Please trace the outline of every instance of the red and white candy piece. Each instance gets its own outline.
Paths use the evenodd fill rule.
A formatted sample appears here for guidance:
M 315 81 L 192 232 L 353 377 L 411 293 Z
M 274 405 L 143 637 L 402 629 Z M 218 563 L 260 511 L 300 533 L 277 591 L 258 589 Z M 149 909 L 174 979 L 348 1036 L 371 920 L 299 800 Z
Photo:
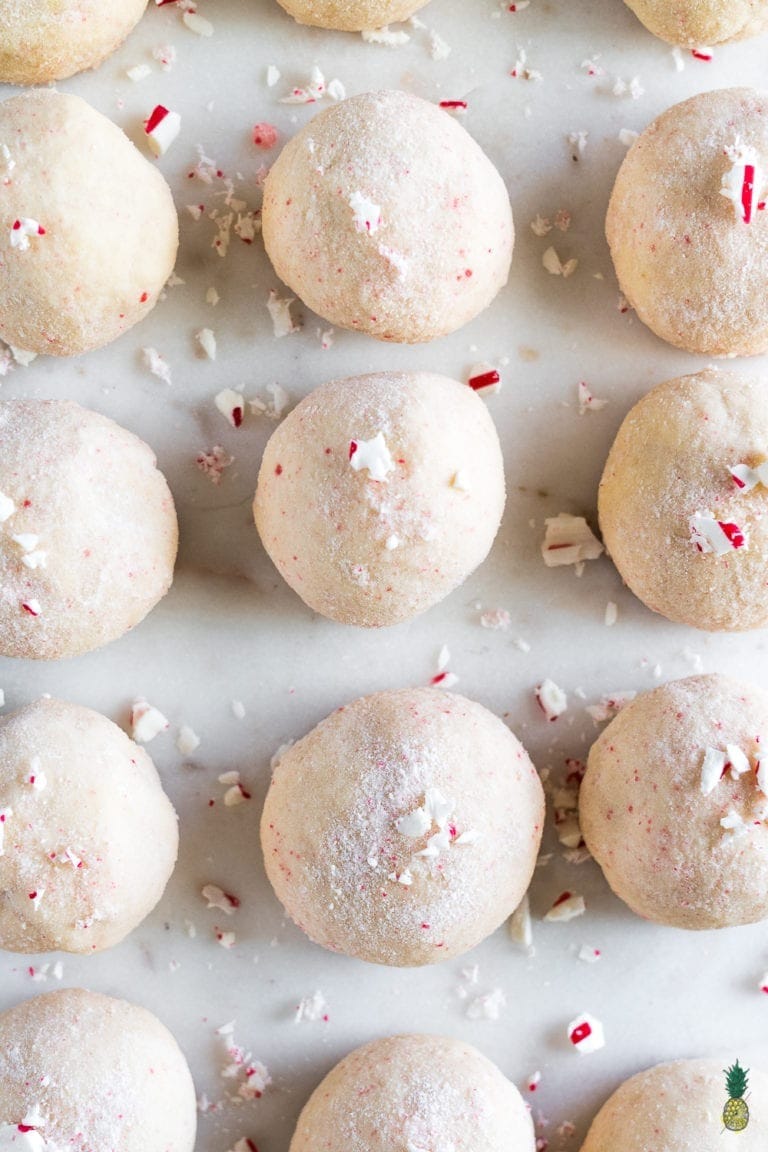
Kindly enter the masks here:
M 602 958 L 601 950 L 592 946 L 583 943 L 580 948 L 578 954 L 578 959 L 586 963 L 596 963 Z
M 276 145 L 278 138 L 278 131 L 273 125 L 267 122 L 258 122 L 254 127 L 252 131 L 252 140 L 255 146 L 262 150 L 270 150 Z
M 547 678 L 538 685 L 535 690 L 536 700 L 548 721 L 553 722 L 567 710 L 568 704 L 567 694 L 553 681 Z
M 734 522 L 716 520 L 711 511 L 700 511 L 689 518 L 690 541 L 702 553 L 713 553 L 719 556 L 737 550 L 748 547 L 749 541 L 748 533 Z
M 144 130 L 150 150 L 156 158 L 164 155 L 178 136 L 181 128 L 181 118 L 179 114 L 168 109 L 162 105 L 157 105 L 144 123 Z
M 161 712 L 141 697 L 135 701 L 132 707 L 130 715 L 131 737 L 139 743 L 147 743 L 169 727 L 169 722 Z
M 729 472 L 737 488 L 746 491 L 750 491 L 760 484 L 768 488 L 768 463 L 762 463 L 755 468 L 739 463 L 730 467 Z
M 227 915 L 232 915 L 240 906 L 241 902 L 239 898 L 226 892 L 218 886 L 213 884 L 208 884 L 203 887 L 201 891 L 202 898 L 206 901 L 208 910 L 215 909 L 223 912 Z
M 11 247 L 20 251 L 27 251 L 30 247 L 30 237 L 43 237 L 46 233 L 46 229 L 37 221 L 31 218 L 21 217 L 14 220 L 11 228 L 10 237 Z
M 561 513 L 556 516 L 545 520 L 545 536 L 541 548 L 543 560 L 546 566 L 551 567 L 582 563 L 587 560 L 594 560 L 600 557 L 604 550 L 602 543 L 598 540 L 583 517 Z
M 725 151 L 732 165 L 722 176 L 721 195 L 731 200 L 737 220 L 748 224 L 752 222 L 757 211 L 765 208 L 766 177 L 759 163 L 759 158 L 755 148 L 738 143 Z
M 538 1069 L 528 1077 L 525 1088 L 528 1092 L 532 1093 L 536 1091 L 541 1081 L 542 1076 L 540 1071 Z
M 768 970 L 763 976 L 758 987 L 761 992 L 768 994 Z
M 477 364 L 472 367 L 467 382 L 470 388 L 481 396 L 494 395 L 501 391 L 502 383 L 499 371 L 491 366 L 484 364 Z
M 354 471 L 368 470 L 370 480 L 382 482 L 386 480 L 388 473 L 396 468 L 383 434 L 379 432 L 374 438 L 368 441 L 360 439 L 351 439 L 349 446 L 349 462 Z
M 585 913 L 586 907 L 584 898 L 580 895 L 565 890 L 555 901 L 544 917 L 544 921 L 557 922 L 567 922 Z
M 603 1025 L 599 1020 L 585 1012 L 570 1023 L 567 1030 L 569 1039 L 574 1048 L 581 1054 L 592 1054 L 605 1046 L 605 1038 Z
M 224 389 L 215 396 L 214 401 L 216 407 L 227 420 L 233 428 L 240 428 L 243 422 L 244 412 L 244 398 L 241 394 L 231 389 Z
M 47 1145 L 45 1140 L 36 1129 L 23 1123 L 17 1124 L 0 1124 L 0 1152 L 45 1152 Z
M 700 789 L 702 795 L 707 796 L 716 788 L 725 772 L 726 764 L 726 755 L 721 751 L 708 746 L 705 750 L 704 758 L 701 769 L 701 778 Z
M 350 195 L 348 202 L 353 214 L 353 223 L 356 231 L 374 235 L 382 225 L 381 207 L 375 203 L 358 190 Z
M 703 62 L 711 62 L 714 57 L 713 49 L 707 46 L 701 46 L 696 48 L 691 49 L 691 53 L 692 57 Z

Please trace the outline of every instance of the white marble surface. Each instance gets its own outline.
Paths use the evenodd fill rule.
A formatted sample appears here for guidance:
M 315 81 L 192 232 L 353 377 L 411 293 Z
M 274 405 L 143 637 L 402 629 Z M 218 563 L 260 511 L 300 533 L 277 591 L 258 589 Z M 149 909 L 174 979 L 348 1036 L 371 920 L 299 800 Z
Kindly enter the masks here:
M 212 39 L 199 39 L 182 25 L 175 5 L 151 9 L 125 47 L 96 73 L 60 85 L 87 98 L 139 140 L 141 119 L 160 101 L 182 113 L 182 135 L 159 165 L 173 185 L 183 222 L 178 285 L 144 324 L 104 351 L 68 363 L 43 359 L 3 380 L 2 396 L 70 396 L 123 422 L 153 445 L 178 501 L 183 542 L 175 589 L 135 634 L 85 658 L 49 666 L 0 661 L 0 683 L 12 708 L 46 691 L 93 706 L 123 723 L 133 697 L 144 694 L 172 720 L 172 730 L 149 745 L 181 817 L 181 861 L 160 908 L 121 947 L 93 958 L 64 958 L 64 981 L 135 999 L 161 1015 L 190 1057 L 199 1091 L 218 1101 L 224 1088 L 213 1028 L 235 1018 L 237 1038 L 268 1066 L 275 1081 L 261 1100 L 200 1117 L 200 1152 L 224 1152 L 249 1135 L 263 1152 L 285 1152 L 298 1110 L 322 1074 L 353 1045 L 396 1030 L 441 1030 L 475 1043 L 520 1084 L 537 1068 L 543 1077 L 533 1105 L 547 1118 L 550 1149 L 576 1149 L 591 1114 L 623 1077 L 659 1059 L 719 1052 L 768 1065 L 767 1000 L 756 988 L 768 961 L 765 927 L 691 935 L 642 923 L 612 897 L 594 864 L 568 866 L 559 855 L 537 872 L 532 890 L 536 955 L 525 957 L 501 931 L 464 960 L 420 972 L 379 969 L 324 953 L 286 922 L 264 878 L 256 830 L 272 754 L 285 739 L 299 736 L 336 705 L 363 692 L 429 680 L 441 645 L 448 644 L 460 690 L 506 716 L 541 768 L 561 769 L 565 756 L 583 756 L 596 730 L 582 707 L 608 691 L 649 688 L 661 679 L 717 668 L 765 681 L 768 668 L 764 635 L 709 637 L 656 619 L 625 591 L 607 559 L 590 565 L 580 580 L 571 570 L 545 571 L 538 552 L 544 517 L 565 510 L 594 517 L 596 484 L 612 436 L 629 406 L 651 385 L 703 363 L 663 345 L 629 315 L 620 315 L 602 224 L 612 179 L 624 153 L 618 130 L 640 129 L 669 104 L 710 87 L 761 81 L 768 52 L 766 39 L 719 50 L 709 65 L 686 57 L 678 72 L 668 47 L 647 34 L 619 0 L 537 0 L 513 16 L 494 0 L 433 0 L 420 17 L 453 48 L 447 60 L 433 61 L 424 30 L 398 49 L 367 45 L 358 37 L 298 29 L 271 0 L 202 0 L 200 10 L 216 27 Z M 304 312 L 302 333 L 275 341 L 264 299 L 276 283 L 259 242 L 247 247 L 235 238 L 225 261 L 210 248 L 213 225 L 193 222 L 184 204 L 221 205 L 221 189 L 187 179 L 199 143 L 235 181 L 238 196 L 258 204 L 257 172 L 265 158 L 249 143 L 252 124 L 266 119 L 288 136 L 316 110 L 277 103 L 290 85 L 304 82 L 315 62 L 351 92 L 397 85 L 434 100 L 467 98 L 466 125 L 493 157 L 509 184 L 519 232 L 512 278 L 491 309 L 468 328 L 427 348 L 389 347 L 339 331 L 330 351 L 320 349 L 321 320 Z M 489 562 L 461 589 L 421 620 L 377 634 L 355 632 L 314 617 L 280 581 L 261 549 L 249 514 L 258 461 L 271 424 L 254 416 L 237 433 L 226 425 L 211 400 L 226 385 L 256 396 L 277 381 L 296 399 L 327 378 L 371 369 L 425 367 L 461 377 L 474 361 L 506 359 L 503 393 L 489 400 L 505 451 L 510 500 Z M 0 955 L 0 1008 L 58 984 L 33 982 L 27 970 L 54 958 Z M 604 1020 L 608 1046 L 582 1059 L 565 1042 L 565 1025 L 584 1009 Z M 549 726 L 533 704 L 532 687 L 548 675 L 570 692 L 571 710 Z M 565 887 L 585 894 L 588 914 L 568 924 L 541 924 L 541 914 Z M 218 442 L 237 458 L 218 489 L 196 470 L 195 455 Z M 226 923 L 204 908 L 199 888 L 216 881 L 242 899 L 242 909 Z M 498 1020 L 470 1020 L 459 988 L 472 999 L 500 987 L 508 1000 Z M 254 798 L 236 809 L 223 808 L 218 773 L 239 769 Z M 293 1023 L 295 1005 L 319 988 L 328 1000 L 330 1021 Z M 573 213 L 572 229 L 539 240 L 528 223 L 563 207 Z M 150 376 L 139 361 L 143 346 L 156 346 L 173 368 L 171 388 Z M 568 281 L 546 274 L 540 260 L 548 244 L 580 264 Z M 179 724 L 191 724 L 203 741 L 187 766 L 173 743 Z M 214 363 L 195 356 L 194 333 L 204 325 L 215 330 L 220 354 Z M 582 378 L 609 406 L 580 418 L 575 387 Z M 511 612 L 509 633 L 479 627 L 478 604 Z M 176 45 L 179 60 L 169 74 L 159 71 L 150 52 L 167 42 Z M 611 94 L 615 79 L 638 77 L 645 92 L 636 99 Z M 510 77 L 521 47 L 541 82 Z M 587 151 L 574 163 L 567 134 L 588 130 Z M 225 952 L 214 939 L 214 924 L 236 931 L 237 946 Z M 604 959 L 592 966 L 575 958 L 582 942 L 600 947 Z M 139 84 L 126 79 L 126 68 L 146 61 L 154 71 Z M 609 599 L 620 609 L 613 629 L 602 622 Z M 590 78 L 580 64 L 595 58 L 607 74 Z M 264 82 L 270 62 L 284 77 L 272 90 Z M 567 1142 L 556 1130 L 569 1119 L 578 1133 Z M 222 296 L 216 309 L 204 303 L 211 284 Z M 245 704 L 245 719 L 233 717 L 231 700 Z M 461 974 L 477 964 L 476 986 Z

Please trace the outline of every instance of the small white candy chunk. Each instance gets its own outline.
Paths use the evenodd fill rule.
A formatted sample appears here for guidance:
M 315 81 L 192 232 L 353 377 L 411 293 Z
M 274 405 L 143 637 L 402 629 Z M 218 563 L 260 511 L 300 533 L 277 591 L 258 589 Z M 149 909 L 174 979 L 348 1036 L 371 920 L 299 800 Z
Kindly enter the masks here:
M 459 470 L 453 474 L 449 485 L 455 490 L 465 492 L 471 491 L 471 485 L 468 474 L 465 470 Z
M 567 694 L 554 683 L 551 679 L 547 678 L 536 687 L 535 692 L 536 701 L 549 722 L 553 722 L 567 710 L 568 705 Z
M 412 839 L 418 839 L 425 835 L 430 829 L 433 821 L 422 806 L 413 812 L 399 818 L 395 822 L 395 827 L 400 834 Z
M 748 533 L 732 522 L 718 521 L 710 511 L 706 510 L 697 512 L 689 518 L 690 542 L 702 553 L 713 553 L 719 556 L 742 548 L 746 549 L 749 544 Z
M 630 147 L 638 137 L 638 133 L 635 131 L 627 129 L 620 129 L 618 136 L 619 140 L 625 147 Z
M 10 241 L 11 247 L 20 251 L 27 251 L 30 247 L 30 237 L 40 237 L 45 235 L 45 230 L 39 222 L 31 218 L 22 217 L 15 220 L 12 225 L 10 235 Z
M 588 385 L 583 381 L 579 381 L 577 387 L 577 393 L 579 409 L 579 415 L 583 415 L 591 411 L 597 411 L 603 409 L 609 402 L 604 399 L 599 399 L 593 395 Z
M 735 837 L 740 837 L 746 834 L 750 829 L 750 825 L 744 822 L 741 816 L 734 809 L 730 809 L 725 817 L 720 820 L 720 825 L 724 830 L 732 832 Z
M 532 924 L 529 897 L 526 893 L 518 907 L 508 920 L 508 932 L 513 942 L 526 950 L 532 947 Z
M 741 490 L 750 491 L 755 487 L 762 482 L 759 470 L 753 469 L 747 465 L 743 464 L 736 464 L 728 468 L 736 486 Z
M 169 110 L 162 105 L 157 105 L 145 122 L 144 128 L 150 150 L 156 158 L 165 154 L 178 136 L 181 129 L 181 118 L 179 114 Z
M 738 141 L 725 151 L 732 165 L 722 176 L 720 194 L 731 200 L 736 220 L 748 224 L 752 222 L 766 190 L 766 177 L 760 165 L 757 150 Z
M 199 747 L 201 740 L 191 727 L 185 725 L 180 728 L 176 742 L 176 746 L 179 752 L 183 755 L 189 755 Z
M 146 347 L 141 350 L 143 362 L 150 372 L 163 382 L 170 386 L 172 383 L 171 370 L 165 358 L 153 347 Z
M 413 883 L 413 876 L 409 869 L 406 869 L 400 873 L 396 872 L 388 873 L 388 881 L 395 882 L 405 887 L 410 887 Z
M 592 1054 L 605 1046 L 605 1038 L 603 1024 L 591 1015 L 585 1013 L 573 1020 L 568 1026 L 567 1032 L 570 1042 L 580 1054 Z
M 384 437 L 383 432 L 379 432 L 372 440 L 367 441 L 359 439 L 352 439 L 349 446 L 349 459 L 350 465 L 356 472 L 365 469 L 369 472 L 369 479 L 379 482 L 385 481 L 389 472 L 395 470 L 395 465 Z
M 565 279 L 569 278 L 576 270 L 578 266 L 578 259 L 572 258 L 564 262 L 560 258 L 554 247 L 550 246 L 545 251 L 542 257 L 542 263 L 546 271 L 553 275 L 557 275 L 561 276 Z
M 12 535 L 11 539 L 21 547 L 23 551 L 27 552 L 36 549 L 39 542 L 39 536 L 32 533 L 19 533 L 21 534 Z
M 615 625 L 618 619 L 618 607 L 615 602 L 609 601 L 606 605 L 604 616 L 604 622 L 607 627 L 611 627 Z
M 578 959 L 586 963 L 597 963 L 601 958 L 601 951 L 593 946 L 583 944 L 580 948 L 578 954 Z
M 411 36 L 404 31 L 391 31 L 387 25 L 378 29 L 364 30 L 360 33 L 364 42 L 391 47 L 401 46 L 409 42 Z
M 27 614 L 36 617 L 40 616 L 42 612 L 42 607 L 39 601 L 35 598 L 31 598 L 22 602 L 21 607 Z
M 202 898 L 206 901 L 207 910 L 215 909 L 223 912 L 227 915 L 232 915 L 240 907 L 240 902 L 238 898 L 224 892 L 219 886 L 212 884 L 208 884 L 203 887 L 201 891 Z
M 0 1124 L 0 1152 L 46 1152 L 46 1142 L 38 1131 L 33 1128 L 25 1131 L 17 1124 Z
M 4 841 L 6 824 L 13 814 L 13 809 L 9 807 L 0 808 L 0 856 L 4 855 Z
M 9 519 L 16 511 L 16 506 L 13 500 L 2 492 L 0 492 L 0 523 L 3 523 Z
M 266 306 L 272 320 L 275 338 L 281 338 L 299 331 L 299 327 L 295 324 L 290 312 L 291 305 L 295 302 L 295 298 L 280 298 L 275 290 L 271 289 Z
M 230 950 L 236 946 L 236 934 L 231 931 L 227 931 L 215 930 L 215 936 L 221 947 L 227 950 Z
M 318 990 L 311 995 L 302 999 L 296 1009 L 294 1020 L 297 1024 L 306 1021 L 314 1022 L 328 1019 L 328 1004 L 322 992 Z
M 506 996 L 502 989 L 498 988 L 486 995 L 481 996 L 472 1001 L 468 1006 L 466 1014 L 470 1019 L 484 1019 L 495 1020 L 499 1019 L 502 1009 L 507 1005 Z
M 544 920 L 552 922 L 566 922 L 584 914 L 586 910 L 585 899 L 580 895 L 568 892 L 563 892 L 545 915 Z
M 562 513 L 554 517 L 545 519 L 546 532 L 541 548 L 545 566 L 552 567 L 581 563 L 587 560 L 595 560 L 601 556 L 604 550 L 602 543 L 598 540 L 583 517 Z
M 631 690 L 616 692 L 610 695 L 602 697 L 598 704 L 586 706 L 585 710 L 596 723 L 603 723 L 609 720 L 614 716 L 624 707 L 635 698 L 636 692 Z
M 215 360 L 217 353 L 217 345 L 216 338 L 211 328 L 204 328 L 195 333 L 195 338 L 200 346 L 206 357 L 211 360 Z
M 720 781 L 726 764 L 726 757 L 723 752 L 711 747 L 706 747 L 701 770 L 701 781 L 700 788 L 702 795 L 707 796 L 716 788 Z
M 138 82 L 144 79 L 151 74 L 152 70 L 150 66 L 146 64 L 140 64 L 128 68 L 125 73 L 132 82 Z
M 218 410 L 227 420 L 233 428 L 238 428 L 242 425 L 245 408 L 243 395 L 231 389 L 224 389 L 215 396 L 214 402 Z
M 35 550 L 23 554 L 21 558 L 22 563 L 28 568 L 33 570 L 47 567 L 47 552 L 43 550 Z
M 751 767 L 750 762 L 747 756 L 740 747 L 732 744 L 726 744 L 726 753 L 732 778 L 737 779 L 745 773 L 750 771 Z
M 182 18 L 183 22 L 188 29 L 197 35 L 204 37 L 212 37 L 214 30 L 214 26 L 209 21 L 192 10 L 184 11 Z
M 357 232 L 366 232 L 372 235 L 376 233 L 382 225 L 381 208 L 359 191 L 355 191 L 351 195 L 348 202 L 353 214 L 354 227 Z
M 132 707 L 130 717 L 131 735 L 134 740 L 140 743 L 147 743 L 169 727 L 169 722 L 161 712 L 144 699 L 137 699 Z
M 768 796 L 768 761 L 762 760 L 757 762 L 756 775 L 756 783 L 758 788 L 764 795 Z

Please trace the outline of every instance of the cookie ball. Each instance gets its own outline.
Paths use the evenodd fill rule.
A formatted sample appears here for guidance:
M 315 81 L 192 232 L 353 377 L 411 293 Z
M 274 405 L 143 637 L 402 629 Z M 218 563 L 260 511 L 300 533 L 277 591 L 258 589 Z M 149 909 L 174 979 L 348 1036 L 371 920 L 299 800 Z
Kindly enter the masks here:
M 768 28 L 768 4 L 763 0 L 677 0 L 671 5 L 668 0 L 625 0 L 628 6 L 650 32 L 669 43 L 692 49 L 716 45 L 761 34 Z
M 621 290 L 642 321 L 660 338 L 690 352 L 716 356 L 754 355 L 768 350 L 768 301 L 764 290 L 768 272 L 768 211 L 763 207 L 768 191 L 768 94 L 748 88 L 734 88 L 701 94 L 676 105 L 657 118 L 634 142 L 619 170 L 608 209 L 606 233 Z
M 378 693 L 338 709 L 284 754 L 274 771 L 262 818 L 261 836 L 267 874 L 280 901 L 300 928 L 321 946 L 374 963 L 407 966 L 436 963 L 465 953 L 493 932 L 516 909 L 531 879 L 542 833 L 543 795 L 540 780 L 525 750 L 501 720 L 475 702 L 431 687 Z
M 407 343 L 429 341 L 458 329 L 485 309 L 508 280 L 514 234 L 509 198 L 500 175 L 477 144 L 453 117 L 429 102 L 396 90 L 354 96 L 322 111 L 285 146 L 265 181 L 262 237 L 276 273 L 304 303 L 331 324 L 370 334 L 380 340 Z
M 768 375 L 744 375 L 710 370 L 661 384 L 644 397 L 627 415 L 611 448 L 599 487 L 598 512 L 604 542 L 625 583 L 647 606 L 671 620 L 709 631 L 740 631 L 768 626 L 768 585 L 764 576 L 768 555 Z
M 768 694 L 761 689 L 721 675 L 705 675 L 671 682 L 640 696 L 624 707 L 592 746 L 580 795 L 580 826 L 588 848 L 602 868 L 612 890 L 640 916 L 666 925 L 689 929 L 712 929 L 752 923 L 768 918 L 768 772 L 760 760 L 768 735 Z
M 140 622 L 171 587 L 179 533 L 172 496 L 148 446 L 111 420 L 68 401 L 11 400 L 0 404 L 0 655 L 32 659 L 57 659 L 87 652 L 117 638 Z
M 110 720 L 89 709 L 45 697 L 0 719 L 0 948 L 17 952 L 65 951 L 82 954 L 102 950 L 120 942 L 151 912 L 160 899 L 176 862 L 178 843 L 177 818 L 150 757 Z
M 141 18 L 149 0 L 59 0 L 54 4 L 47 0 L 0 0 L 0 82 L 14 84 L 44 84 L 71 76 L 85 69 L 96 67 L 119 46 Z
M 468 386 L 430 373 L 382 373 L 333 381 L 319 388 L 301 402 L 277 428 L 264 451 L 253 511 L 263 545 L 285 580 L 311 608 L 332 620 L 374 628 L 410 619 L 445 598 L 486 558 L 498 529 L 505 502 L 503 462 L 497 434 L 484 402 Z
M 451 1148 L 459 1152 L 534 1152 L 535 1142 L 531 1117 L 519 1093 L 498 1068 L 473 1047 L 458 1040 L 432 1035 L 402 1035 L 375 1041 L 357 1049 L 340 1062 L 320 1084 L 301 1113 L 289 1152 L 316 1152 L 336 1145 L 342 1136 L 344 1146 L 369 1152 L 400 1152 L 405 1148 Z
M 733 1060 L 724 1058 L 719 1060 L 703 1059 L 677 1061 L 658 1065 L 636 1075 L 624 1082 L 598 1112 L 580 1152 L 644 1152 L 657 1147 L 664 1152 L 720 1152 L 729 1139 L 724 1130 L 741 1133 L 735 1144 L 741 1152 L 763 1152 L 768 1136 L 768 1074 L 755 1068 L 735 1069 Z M 746 1072 L 748 1101 L 741 1095 L 729 1095 L 741 1092 L 740 1072 Z M 748 1124 L 739 1128 L 746 1114 Z
M 389 24 L 406 20 L 426 4 L 428 0 L 278 0 L 282 7 L 300 24 L 344 31 L 359 31 L 377 29 Z
M 0 1014 L 0 1136 L 4 1147 L 22 1152 L 68 1148 L 109 1149 L 113 1152 L 193 1152 L 196 1128 L 196 1105 L 194 1088 L 188 1066 L 173 1036 L 150 1012 L 126 1002 L 80 989 L 68 989 L 35 997 Z
M 178 243 L 178 222 L 170 191 L 162 175 L 144 158 L 118 127 L 79 98 L 43 89 L 0 102 L 0 297 L 5 302 L 0 314 L 0 339 L 28 353 L 73 356 L 109 343 L 150 313 L 174 267 Z

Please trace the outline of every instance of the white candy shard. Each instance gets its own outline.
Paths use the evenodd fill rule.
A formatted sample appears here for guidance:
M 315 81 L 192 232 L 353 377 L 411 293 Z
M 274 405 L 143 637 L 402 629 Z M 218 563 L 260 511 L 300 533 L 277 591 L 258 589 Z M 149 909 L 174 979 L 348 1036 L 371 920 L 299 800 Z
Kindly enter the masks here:
M 384 437 L 381 431 L 371 440 L 367 441 L 359 439 L 352 439 L 349 446 L 349 459 L 350 465 L 356 472 L 366 468 L 371 480 L 381 482 L 385 481 L 389 472 L 395 470 L 395 465 Z
M 171 370 L 165 358 L 153 347 L 146 347 L 141 350 L 144 364 L 152 374 L 165 383 L 170 386 L 172 383 Z
M 353 221 L 356 232 L 365 232 L 374 235 L 382 225 L 381 208 L 359 191 L 355 191 L 351 195 L 348 202 L 353 214 Z
M 726 744 L 726 753 L 731 775 L 733 779 L 737 779 L 745 773 L 750 771 L 751 767 L 749 760 L 747 756 L 740 747 L 732 744 Z
M 169 727 L 169 722 L 161 712 L 141 697 L 136 700 L 132 707 L 130 717 L 131 735 L 134 740 L 140 743 L 147 743 Z
M 145 122 L 144 128 L 150 150 L 156 158 L 165 154 L 179 135 L 181 128 L 181 118 L 179 114 L 166 108 L 162 105 L 157 105 Z
M 569 1024 L 567 1030 L 568 1037 L 571 1043 L 580 1054 L 591 1054 L 605 1046 L 605 1038 L 603 1025 L 599 1020 L 588 1014 L 584 1013 Z
M 290 313 L 291 305 L 295 302 L 295 298 L 281 298 L 275 290 L 270 290 L 266 306 L 272 320 L 274 335 L 278 339 L 294 333 L 300 329 L 295 323 Z
M 566 922 L 584 914 L 586 910 L 585 899 L 580 895 L 565 891 L 555 902 L 545 915 L 544 920 L 552 922 Z
M 584 944 L 580 948 L 578 954 L 578 959 L 586 963 L 597 963 L 601 958 L 601 953 L 598 948 Z
M 215 360 L 217 352 L 217 345 L 216 338 L 211 328 L 204 328 L 195 333 L 195 338 L 208 359 Z
M 0 492 L 0 523 L 2 523 L 9 519 L 16 511 L 16 506 L 13 500 L 2 492 Z
M 294 1018 L 294 1022 L 298 1024 L 307 1021 L 314 1022 L 320 1020 L 327 1020 L 328 1016 L 328 1004 L 322 992 L 318 990 L 311 995 L 302 999 L 297 1007 Z
M 751 826 L 743 820 L 741 816 L 734 809 L 730 809 L 725 817 L 720 820 L 720 825 L 724 830 L 732 832 L 735 837 L 741 837 L 749 832 Z
M 18 1124 L 0 1124 L 0 1152 L 46 1152 L 46 1142 L 38 1131 L 33 1128 L 25 1130 Z
M 30 237 L 40 237 L 45 235 L 45 230 L 35 219 L 22 217 L 15 220 L 12 225 L 10 235 L 10 241 L 11 247 L 20 251 L 27 251 L 30 247 Z
M 590 411 L 597 411 L 603 409 L 609 402 L 604 399 L 599 399 L 593 395 L 588 385 L 583 381 L 579 381 L 577 387 L 577 392 L 579 408 L 579 415 L 583 415 Z
M 203 887 L 201 891 L 201 896 L 206 902 L 206 906 L 208 910 L 215 909 L 223 912 L 227 915 L 232 915 L 237 909 L 239 905 L 239 901 L 226 893 L 219 886 L 212 884 L 208 884 Z
M 506 996 L 502 989 L 496 988 L 491 993 L 477 998 L 468 1005 L 466 1015 L 471 1019 L 484 1019 L 495 1020 L 499 1019 L 502 1010 L 506 1005 Z
M 567 710 L 568 704 L 567 694 L 556 684 L 551 679 L 547 678 L 536 687 L 535 692 L 536 701 L 546 717 L 548 721 L 554 721 Z
M 518 907 L 508 920 L 508 930 L 510 937 L 514 943 L 527 950 L 532 947 L 532 924 L 529 897 L 526 893 Z
M 701 782 L 700 787 L 702 795 L 709 795 L 718 785 L 725 769 L 726 757 L 723 752 L 711 747 L 706 747 L 701 770 Z
M 602 697 L 598 704 L 586 706 L 585 710 L 597 724 L 608 721 L 636 697 L 636 692 L 631 690 L 616 692 L 610 695 Z
M 749 491 L 761 483 L 761 479 L 759 471 L 744 464 L 735 464 L 728 469 L 736 485 L 740 490 Z
M 722 176 L 720 193 L 731 201 L 736 219 L 738 222 L 751 223 L 766 192 L 766 177 L 761 167 L 756 149 L 737 140 L 734 145 L 726 149 L 726 154 L 732 165 Z
M 711 511 L 706 510 L 697 512 L 689 518 L 689 524 L 691 543 L 702 553 L 713 553 L 719 556 L 735 550 L 748 547 L 749 539 L 747 532 L 734 523 L 717 520 Z
M 216 407 L 233 428 L 238 428 L 242 425 L 245 408 L 243 395 L 231 389 L 224 389 L 215 396 L 214 401 Z
M 183 13 L 182 19 L 187 28 L 194 33 L 202 37 L 209 37 L 213 35 L 214 29 L 213 25 L 208 20 L 191 10 L 188 10 Z
M 604 550 L 602 543 L 595 536 L 584 518 L 560 512 L 556 517 L 545 519 L 545 536 L 541 548 L 545 565 L 551 567 L 582 563 L 587 560 L 594 560 L 600 557 Z
M 179 752 L 183 755 L 189 755 L 199 747 L 201 740 L 191 727 L 185 725 L 180 728 L 176 742 L 176 746 Z
M 768 761 L 762 759 L 758 761 L 756 769 L 756 783 L 759 790 L 766 796 L 768 796 Z

